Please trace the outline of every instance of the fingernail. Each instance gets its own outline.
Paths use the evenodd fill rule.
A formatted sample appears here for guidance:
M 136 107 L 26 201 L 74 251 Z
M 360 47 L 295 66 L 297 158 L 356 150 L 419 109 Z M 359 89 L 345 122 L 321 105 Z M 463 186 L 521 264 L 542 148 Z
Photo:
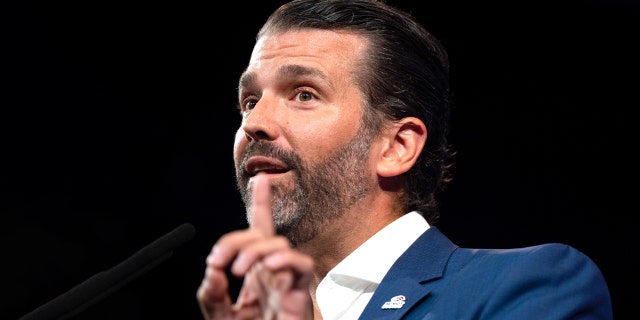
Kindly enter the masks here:
M 208 264 L 217 265 L 219 262 L 219 254 L 220 250 L 215 244 L 212 249 L 210 254 L 207 256 L 206 263 Z

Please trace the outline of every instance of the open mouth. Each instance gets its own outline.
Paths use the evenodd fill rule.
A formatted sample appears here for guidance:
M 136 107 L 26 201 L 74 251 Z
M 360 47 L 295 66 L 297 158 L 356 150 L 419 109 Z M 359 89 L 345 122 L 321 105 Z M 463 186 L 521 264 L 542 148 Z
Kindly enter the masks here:
M 259 173 L 274 174 L 279 174 L 284 173 L 290 171 L 290 168 L 283 162 L 277 159 L 269 157 L 263 156 L 254 156 L 249 158 L 245 166 L 246 171 L 250 177 L 253 177 Z

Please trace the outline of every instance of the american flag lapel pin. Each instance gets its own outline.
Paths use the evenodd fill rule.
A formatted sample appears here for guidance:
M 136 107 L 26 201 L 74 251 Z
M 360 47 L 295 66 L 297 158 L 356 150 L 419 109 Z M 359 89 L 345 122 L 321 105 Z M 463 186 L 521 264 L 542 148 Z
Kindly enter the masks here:
M 398 309 L 402 307 L 405 303 L 406 299 L 404 295 L 398 295 L 393 297 L 388 301 L 387 301 L 382 305 L 381 309 Z

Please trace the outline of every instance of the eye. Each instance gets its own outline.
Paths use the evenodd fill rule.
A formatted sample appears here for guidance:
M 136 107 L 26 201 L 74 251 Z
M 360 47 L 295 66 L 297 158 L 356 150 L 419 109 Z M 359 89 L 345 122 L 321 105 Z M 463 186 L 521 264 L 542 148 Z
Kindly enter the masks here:
M 315 95 L 314 94 L 310 92 L 305 90 L 306 91 L 299 91 L 296 95 L 296 100 L 303 102 L 307 102 L 311 101 L 315 99 Z
M 245 99 L 242 104 L 242 106 L 241 111 L 246 112 L 246 111 L 250 111 L 255 108 L 256 105 L 258 101 L 254 99 Z

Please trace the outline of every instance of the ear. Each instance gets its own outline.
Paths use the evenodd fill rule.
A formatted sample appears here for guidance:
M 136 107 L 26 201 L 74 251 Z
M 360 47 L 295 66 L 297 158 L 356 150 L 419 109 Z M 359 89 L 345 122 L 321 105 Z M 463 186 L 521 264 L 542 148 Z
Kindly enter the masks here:
M 379 176 L 386 177 L 398 176 L 408 171 L 414 165 L 421 153 L 427 138 L 427 130 L 425 125 L 422 120 L 414 117 L 407 117 L 395 122 L 394 122 L 385 134 L 379 159 L 377 165 L 377 172 Z

